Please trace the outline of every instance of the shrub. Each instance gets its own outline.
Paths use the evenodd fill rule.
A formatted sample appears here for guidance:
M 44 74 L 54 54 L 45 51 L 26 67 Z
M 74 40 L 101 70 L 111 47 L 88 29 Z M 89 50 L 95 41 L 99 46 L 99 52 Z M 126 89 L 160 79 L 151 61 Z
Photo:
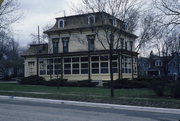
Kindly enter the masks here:
M 40 77 L 36 75 L 32 75 L 34 76 L 24 77 L 20 80 L 18 81 L 20 84 L 29 85 L 44 85 L 46 81 L 45 80 L 43 77 Z
M 82 81 L 78 81 L 77 84 L 78 87 L 96 87 L 98 84 L 98 82 L 92 82 L 92 80 L 84 80 Z
M 67 79 L 59 78 L 55 79 L 54 79 L 47 81 L 45 85 L 48 86 L 55 86 L 60 87 L 58 86 L 63 86 L 67 83 Z
M 7 76 L 4 76 L 1 80 L 7 81 L 11 81 L 12 80 L 10 76 L 6 75 Z
M 67 79 L 63 79 L 59 78 L 60 79 L 55 79 L 48 81 L 47 81 L 46 85 L 49 86 L 56 86 L 60 87 L 58 86 L 72 87 L 95 87 L 98 83 L 97 82 L 93 82 L 90 80 L 77 81 L 71 82 L 67 81 Z
M 150 82 L 149 88 L 153 90 L 158 96 L 164 96 L 165 89 L 168 83 L 168 80 L 167 79 L 155 78 L 153 79 L 151 79 Z
M 180 81 L 175 82 L 177 83 L 172 84 L 171 89 L 171 94 L 173 97 L 180 98 Z
M 140 81 L 136 79 L 132 80 L 124 79 L 116 79 L 118 80 L 114 80 L 113 85 L 114 83 L 114 88 L 118 88 L 116 89 L 121 88 L 143 88 L 147 87 L 148 83 L 149 82 L 146 82 L 143 80 Z M 110 82 L 103 83 L 104 88 L 105 87 L 109 87 L 108 88 L 111 86 L 111 82 L 109 81 Z

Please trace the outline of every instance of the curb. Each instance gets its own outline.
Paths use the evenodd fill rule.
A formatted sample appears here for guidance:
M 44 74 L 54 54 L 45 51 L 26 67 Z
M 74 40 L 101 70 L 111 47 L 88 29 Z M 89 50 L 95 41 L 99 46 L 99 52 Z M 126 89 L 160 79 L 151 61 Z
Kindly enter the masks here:
M 37 102 L 41 103 L 58 104 L 71 105 L 78 106 L 82 106 L 98 108 L 116 109 L 124 110 L 137 111 L 150 112 L 165 113 L 176 114 L 180 114 L 180 109 L 164 108 L 148 107 L 138 106 L 122 105 L 110 104 L 98 103 L 84 102 L 74 101 L 58 100 L 49 99 L 35 98 L 22 97 L 10 96 L 4 96 L 0 95 L 0 99 L 6 99 L 18 101 L 22 101 Z

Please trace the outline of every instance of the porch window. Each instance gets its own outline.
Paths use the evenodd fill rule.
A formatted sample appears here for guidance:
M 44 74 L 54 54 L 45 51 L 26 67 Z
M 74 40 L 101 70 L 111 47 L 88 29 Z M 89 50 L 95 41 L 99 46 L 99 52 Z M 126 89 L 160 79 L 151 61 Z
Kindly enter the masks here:
M 33 61 L 29 62 L 28 61 L 29 73 L 34 73 L 34 70 L 35 62 Z
M 71 74 L 71 63 L 72 61 L 71 60 L 73 59 L 69 58 L 64 58 L 64 74 Z

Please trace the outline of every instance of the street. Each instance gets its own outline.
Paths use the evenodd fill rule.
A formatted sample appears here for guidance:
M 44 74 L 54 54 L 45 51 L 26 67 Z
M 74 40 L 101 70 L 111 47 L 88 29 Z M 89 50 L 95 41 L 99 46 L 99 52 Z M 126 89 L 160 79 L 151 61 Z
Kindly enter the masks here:
M 26 101 L 9 100 L 4 99 L 0 100 L 0 121 L 179 121 L 180 117 L 180 115 L 176 114 L 159 113 L 147 112 L 135 111 L 125 110 L 121 110 L 102 108 L 94 108 L 90 107 L 76 106 L 61 104 L 52 104 L 34 102 Z

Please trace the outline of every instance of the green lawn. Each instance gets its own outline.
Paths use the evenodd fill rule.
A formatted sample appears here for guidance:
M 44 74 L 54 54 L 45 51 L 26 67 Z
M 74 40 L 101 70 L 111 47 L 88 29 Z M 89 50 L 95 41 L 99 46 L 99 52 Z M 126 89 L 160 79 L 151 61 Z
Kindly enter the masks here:
M 58 87 L 60 88 L 54 87 L 41 86 L 31 85 L 25 85 L 13 84 L 3 83 L 1 84 L 0 85 L 0 92 L 1 90 L 6 91 L 16 91 L 21 92 L 19 91 L 28 92 L 43 92 L 57 94 L 77 95 L 84 96 L 94 96 L 109 97 L 110 95 L 110 89 L 104 88 L 94 88 L 76 87 Z M 150 97 L 155 96 L 154 92 L 148 89 L 116 89 L 115 92 L 115 96 L 118 97 L 143 97 L 147 98 Z
M 116 89 L 115 92 L 115 97 L 113 98 L 110 97 L 110 89 L 104 88 L 94 88 L 74 87 L 58 87 L 60 88 L 54 87 L 40 86 L 30 85 L 8 84 L 10 83 L 0 83 L 0 95 L 7 95 L 20 96 L 31 97 L 48 98 L 52 99 L 71 100 L 81 101 L 96 102 L 109 103 L 120 104 L 137 105 L 148 106 L 163 107 L 180 108 L 180 100 L 172 98 L 162 97 L 157 97 L 153 91 L 148 89 Z

